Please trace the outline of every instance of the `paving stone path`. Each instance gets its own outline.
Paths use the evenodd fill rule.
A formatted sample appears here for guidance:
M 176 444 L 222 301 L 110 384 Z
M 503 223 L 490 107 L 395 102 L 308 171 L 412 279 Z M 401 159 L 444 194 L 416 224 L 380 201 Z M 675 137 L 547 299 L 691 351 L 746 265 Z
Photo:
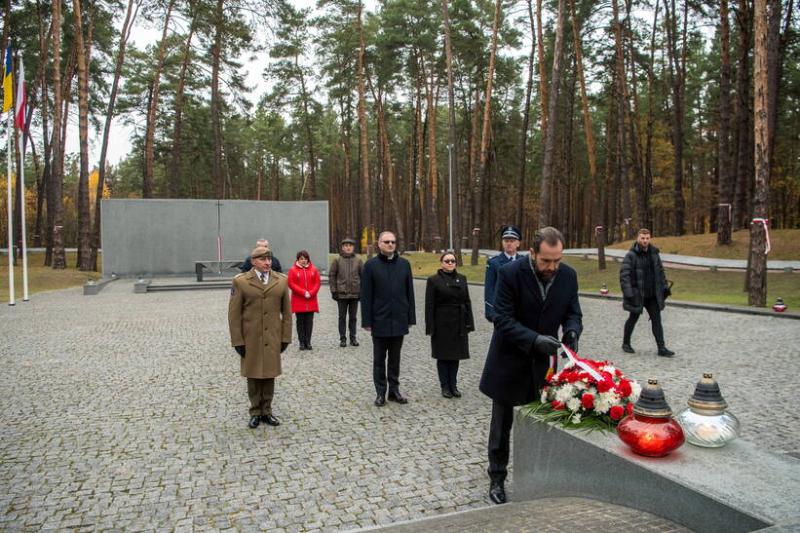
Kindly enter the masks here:
M 296 342 L 283 356 L 284 375 L 276 384 L 275 413 L 282 426 L 247 429 L 247 396 L 236 353 L 229 347 L 226 316 L 228 291 L 220 290 L 134 294 L 131 279 L 111 283 L 98 296 L 82 297 L 80 288 L 35 295 L 30 302 L 0 309 L 0 531 L 51 529 L 102 530 L 346 530 L 377 526 L 487 506 L 486 444 L 490 402 L 476 389 L 492 329 L 482 318 L 470 340 L 473 358 L 461 364 L 462 400 L 441 398 L 424 328 L 415 327 L 402 348 L 401 387 L 411 403 L 377 408 L 372 405 L 371 342 L 362 334 L 362 347 L 339 349 L 334 305 L 324 286 L 310 353 L 297 351 Z M 583 355 L 608 357 L 635 379 L 659 378 L 674 410 L 683 405 L 703 371 L 713 371 L 731 408 L 742 420 L 743 437 L 775 452 L 800 458 L 795 376 L 800 372 L 797 322 L 790 320 L 668 308 L 664 317 L 668 345 L 679 354 L 673 359 L 658 358 L 646 318 L 641 320 L 632 339 L 637 355 L 622 354 L 618 346 L 625 316 L 618 302 L 583 299 L 586 329 L 580 345 Z M 416 282 L 418 320 L 422 323 L 424 282 Z M 481 316 L 482 287 L 471 287 L 476 316 Z

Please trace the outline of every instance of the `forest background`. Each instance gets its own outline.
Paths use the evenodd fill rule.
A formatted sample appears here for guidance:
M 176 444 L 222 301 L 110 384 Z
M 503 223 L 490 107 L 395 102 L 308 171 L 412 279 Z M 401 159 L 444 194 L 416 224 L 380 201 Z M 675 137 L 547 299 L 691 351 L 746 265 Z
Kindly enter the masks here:
M 330 201 L 331 246 L 345 236 L 359 236 L 366 246 L 373 236 L 366 228 L 396 230 L 403 249 L 435 250 L 448 246 L 449 200 L 452 196 L 455 246 L 495 247 L 500 224 L 518 223 L 527 242 L 537 227 L 547 224 L 562 228 L 570 247 L 608 244 L 631 238 L 638 227 L 649 227 L 657 236 L 717 232 L 719 244 L 729 243 L 732 230 L 750 228 L 752 219 L 768 212 L 770 228 L 797 228 L 800 224 L 800 51 L 794 0 L 613 0 L 602 2 L 590 0 L 382 0 L 370 5 L 350 0 L 322 0 L 308 8 L 278 0 L 72 0 L 63 2 L 3 0 L 3 46 L 10 41 L 28 71 L 28 120 L 24 133 L 14 129 L 14 150 L 23 141 L 26 167 L 29 245 L 47 247 L 45 265 L 66 267 L 65 246 L 78 246 L 77 265 L 81 270 L 97 270 L 100 198 L 185 198 Z M 129 37 L 138 27 L 159 32 L 154 43 L 137 48 Z M 266 65 L 259 85 L 245 83 L 245 65 L 256 60 Z M 108 146 L 128 144 L 127 156 L 112 166 L 107 160 Z M 113 130 L 117 120 L 125 121 L 130 139 Z M 77 139 L 78 153 L 68 154 L 67 145 Z M 89 129 L 98 139 L 90 150 Z M 0 233 L 5 244 L 5 210 Z

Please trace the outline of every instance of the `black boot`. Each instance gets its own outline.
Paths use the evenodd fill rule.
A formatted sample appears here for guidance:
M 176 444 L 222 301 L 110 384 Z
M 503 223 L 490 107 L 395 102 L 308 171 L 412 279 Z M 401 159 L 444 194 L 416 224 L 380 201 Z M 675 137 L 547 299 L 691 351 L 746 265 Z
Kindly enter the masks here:
M 503 504 L 507 502 L 503 481 L 495 481 L 491 481 L 489 493 L 491 501 L 497 504 Z
M 347 346 L 347 342 L 345 338 L 343 336 L 340 340 L 340 344 L 339 346 L 343 348 Z
M 633 354 L 635 351 L 632 347 L 629 342 L 623 342 L 622 346 L 622 350 L 627 353 Z
M 360 345 L 355 336 L 354 336 L 350 338 L 350 345 L 354 347 L 358 347 Z

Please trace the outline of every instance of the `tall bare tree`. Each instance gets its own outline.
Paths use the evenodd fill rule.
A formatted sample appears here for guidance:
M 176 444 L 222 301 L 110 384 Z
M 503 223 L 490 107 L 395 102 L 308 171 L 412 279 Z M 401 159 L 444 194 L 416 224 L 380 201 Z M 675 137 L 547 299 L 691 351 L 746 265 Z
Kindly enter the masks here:
M 457 265 L 461 266 L 463 262 L 461 250 L 460 227 L 460 212 L 458 202 L 459 194 L 458 159 L 455 106 L 456 107 L 452 64 L 453 60 L 451 37 L 451 30 L 448 6 L 448 0 L 442 0 L 444 34 L 445 38 L 445 54 L 448 83 L 448 110 L 449 172 L 453 175 L 449 176 L 452 189 L 449 194 L 449 199 L 453 204 L 452 217 L 449 222 L 454 232 L 452 244 L 455 250 Z
M 89 46 L 84 42 L 83 13 L 81 0 L 73 0 L 73 12 L 75 28 L 75 43 L 77 50 L 79 130 L 80 168 L 78 191 L 78 268 L 83 271 L 94 270 L 91 261 L 91 227 L 88 185 L 89 169 L 88 134 L 89 107 L 88 96 L 88 62 L 90 55 Z
M 718 160 L 719 188 L 717 219 L 717 245 L 727 245 L 731 243 L 732 233 L 732 207 L 734 187 L 734 181 L 730 145 L 731 89 L 730 38 L 729 7 L 728 0 L 720 0 L 720 48 L 721 60 L 719 105 Z
M 61 1 L 54 1 L 52 5 L 52 19 L 53 29 L 52 33 L 53 103 L 53 136 L 52 165 L 50 194 L 48 198 L 48 211 L 53 210 L 53 225 L 47 230 L 52 232 L 52 268 L 57 269 L 66 269 L 66 257 L 64 245 L 63 169 L 62 124 L 62 112 L 63 108 L 61 70 L 60 62 L 61 56 Z
M 528 59 L 528 76 L 527 76 L 525 97 L 523 105 L 523 116 L 518 155 L 519 167 L 515 223 L 520 228 L 524 228 L 524 208 L 525 182 L 527 163 L 527 147 L 530 115 L 531 99 L 533 84 L 534 61 L 536 50 L 536 44 L 534 16 L 532 4 L 532 0 L 526 0 L 527 4 L 532 43 Z
M 366 48 L 363 24 L 363 2 L 359 0 L 356 18 L 356 29 L 359 39 L 359 46 L 357 70 L 358 103 L 359 143 L 360 176 L 362 221 L 361 227 L 364 231 L 366 241 L 367 255 L 372 253 L 372 214 L 370 192 L 369 165 L 368 140 L 366 109 L 366 90 L 365 86 L 366 66 Z
M 672 90 L 672 137 L 674 160 L 673 164 L 674 168 L 673 199 L 674 207 L 673 232 L 676 236 L 684 234 L 685 204 L 683 193 L 684 138 L 685 95 L 687 43 L 688 3 L 684 0 L 683 9 L 682 31 L 679 37 L 678 14 L 675 0 L 665 0 L 665 22 L 667 38 L 667 52 Z M 678 49 L 678 41 L 680 37 L 681 43 L 680 53 Z
M 177 186 L 180 173 L 182 158 L 183 117 L 184 97 L 187 74 L 192 53 L 191 44 L 196 30 L 198 13 L 197 4 L 193 1 L 189 2 L 190 19 L 189 30 L 184 44 L 178 82 L 174 99 L 173 141 L 167 176 L 167 189 L 169 196 L 174 197 L 178 195 Z M 264 168 L 263 157 L 259 157 L 259 178 L 262 177 Z M 260 199 L 261 187 L 259 182 L 258 191 L 258 199 Z
M 223 37 L 223 29 L 225 24 L 223 0 L 218 0 L 214 12 L 214 41 L 211 48 L 212 66 L 211 89 L 211 101 L 210 106 L 214 155 L 212 169 L 214 186 L 217 198 L 225 198 L 225 177 L 223 163 L 221 112 L 220 81 L 220 68 L 222 55 Z

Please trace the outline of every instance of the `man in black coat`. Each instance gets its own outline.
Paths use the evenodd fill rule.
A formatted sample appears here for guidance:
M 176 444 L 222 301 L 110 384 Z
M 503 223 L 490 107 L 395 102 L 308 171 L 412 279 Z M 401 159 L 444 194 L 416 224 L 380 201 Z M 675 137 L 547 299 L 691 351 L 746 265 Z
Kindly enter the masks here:
M 637 240 L 625 256 L 620 272 L 620 282 L 623 295 L 623 308 L 631 313 L 625 324 L 622 350 L 628 353 L 636 353 L 631 344 L 631 337 L 635 326 L 644 308 L 648 311 L 652 326 L 652 331 L 658 347 L 658 355 L 664 357 L 673 357 L 674 352 L 666 348 L 660 312 L 665 308 L 665 299 L 670 293 L 667 283 L 665 273 L 658 249 L 650 243 L 651 235 L 649 229 L 643 228 L 638 231 Z
M 373 342 L 373 377 L 377 395 L 374 404 L 379 407 L 385 405 L 387 397 L 387 379 L 388 381 L 388 400 L 404 405 L 409 401 L 400 393 L 399 384 L 400 354 L 404 337 L 409 331 L 409 326 L 416 324 L 413 282 L 410 263 L 396 253 L 396 237 L 392 232 L 383 231 L 378 238 L 379 253 L 365 263 L 362 271 L 360 296 L 362 311 L 362 327 L 371 333 Z
M 560 342 L 556 337 L 560 326 L 563 332 L 562 342 L 577 352 L 578 339 L 582 331 L 582 314 L 578 298 L 577 273 L 570 267 L 561 263 L 564 241 L 562 234 L 552 226 L 537 230 L 529 258 L 509 263 L 500 269 L 495 297 L 494 332 L 480 382 L 480 390 L 493 400 L 488 447 L 490 487 L 490 498 L 495 504 L 506 503 L 504 486 L 510 449 L 510 436 L 514 414 L 513 407 L 529 403 L 540 398 L 540 391 L 550 367 L 555 370 Z
M 239 267 L 242 273 L 249 272 L 253 267 L 252 260 L 251 256 L 247 256 Z M 282 273 L 282 268 L 280 262 L 278 258 L 273 256 L 272 260 L 272 264 L 271 271 L 276 272 Z M 269 244 L 268 240 L 263 238 L 257 240 L 256 247 L 261 247 L 269 249 Z

